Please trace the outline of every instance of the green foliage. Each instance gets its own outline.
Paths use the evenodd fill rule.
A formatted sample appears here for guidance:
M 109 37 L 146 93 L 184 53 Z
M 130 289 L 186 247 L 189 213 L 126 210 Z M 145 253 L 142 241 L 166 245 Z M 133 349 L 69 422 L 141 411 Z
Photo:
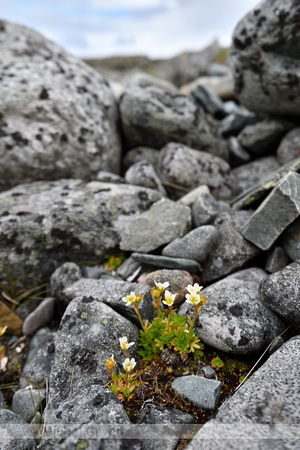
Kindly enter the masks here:
M 218 370 L 224 366 L 224 363 L 220 357 L 216 357 L 214 358 L 213 358 L 211 362 L 211 366 L 217 370 Z
M 130 399 L 135 389 L 140 383 L 136 379 L 136 374 L 120 373 L 117 375 L 112 371 L 112 383 L 108 386 L 111 391 L 122 401 L 125 399 Z
M 116 255 L 105 255 L 105 257 L 104 257 L 106 261 L 104 265 L 109 271 L 115 270 L 124 262 L 126 258 L 124 253 L 122 252 Z
M 195 359 L 199 357 L 203 356 L 203 345 L 195 334 L 194 329 L 189 329 L 187 322 L 187 318 L 174 312 L 169 315 L 165 311 L 161 311 L 160 315 L 154 319 L 147 331 L 147 333 L 143 330 L 140 331 L 140 340 L 139 355 L 146 360 L 151 361 L 157 358 L 165 347 L 180 353 L 192 353 Z

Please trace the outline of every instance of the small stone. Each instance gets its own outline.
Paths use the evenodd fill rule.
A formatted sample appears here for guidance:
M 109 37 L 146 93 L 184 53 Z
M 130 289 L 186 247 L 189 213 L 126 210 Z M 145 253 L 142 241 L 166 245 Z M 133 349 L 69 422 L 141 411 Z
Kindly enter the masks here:
M 46 389 L 20 389 L 14 393 L 12 404 L 12 411 L 24 419 L 29 424 L 35 416 L 35 413 L 40 410 L 41 405 L 43 409 L 45 403 L 46 397 Z
M 193 90 L 192 88 L 191 94 L 197 103 L 204 108 L 205 111 L 210 114 L 217 118 L 223 118 L 226 114 L 224 110 L 223 103 L 222 101 L 211 87 L 203 84 L 198 84 Z
M 180 377 L 175 379 L 172 384 L 172 388 L 181 395 L 183 393 L 186 398 L 200 408 L 207 410 L 214 410 L 217 406 L 219 402 L 221 394 L 221 388 L 222 386 L 220 381 L 208 379 L 203 377 L 199 377 L 194 375 L 190 375 L 188 376 Z
M 282 269 L 289 264 L 290 261 L 284 249 L 281 247 L 276 246 L 276 247 L 271 248 L 268 253 L 267 260 L 265 266 L 265 270 L 270 273 L 273 273 L 278 271 Z
M 191 215 L 190 208 L 167 199 L 162 199 L 154 204 L 149 210 L 132 219 L 125 231 L 120 243 L 120 249 L 130 251 L 137 251 L 145 253 L 152 251 L 161 246 L 168 243 L 174 239 L 182 236 L 190 230 L 191 226 Z
M 227 144 L 228 142 L 230 164 L 233 168 L 241 165 L 250 161 L 251 157 L 248 151 L 241 146 L 235 136 L 230 136 L 228 139 Z
M 134 185 L 142 186 L 153 189 L 157 190 L 162 193 L 163 196 L 167 197 L 166 191 L 162 184 L 160 179 L 157 174 L 154 168 L 149 162 L 145 161 L 140 161 L 130 166 L 125 175 L 125 179 L 126 183 Z
M 205 367 L 201 368 L 200 373 L 203 373 L 205 377 L 205 378 L 212 379 L 216 379 L 216 373 L 214 369 L 210 366 L 203 366 Z
M 276 336 L 271 343 L 271 345 L 269 349 L 269 355 L 271 355 L 276 351 L 285 343 L 284 339 L 280 336 Z
M 174 269 L 185 270 L 191 273 L 197 273 L 201 271 L 201 267 L 198 262 L 190 259 L 178 258 L 174 258 L 163 256 L 147 254 L 137 253 L 132 253 L 132 257 L 137 261 L 146 264 L 158 267 L 161 267 L 170 269 Z
M 298 218 L 290 225 L 289 225 L 280 238 L 280 240 L 285 251 L 289 258 L 293 261 L 300 259 L 300 218 Z
M 242 233 L 245 238 L 263 250 L 268 250 L 279 236 L 289 224 L 299 216 L 300 212 L 300 175 L 294 172 L 289 172 L 277 185 L 254 213 L 243 229 Z
M 216 240 L 217 236 L 217 230 L 215 226 L 209 225 L 205 225 L 196 228 L 191 231 L 181 238 L 178 238 L 169 243 L 163 250 L 162 253 L 163 256 L 175 257 L 178 255 L 183 258 L 196 260 L 200 263 L 205 260 L 212 246 Z
M 103 275 L 107 274 L 106 270 L 100 267 L 96 266 L 83 266 L 82 269 L 82 273 L 83 277 L 93 279 L 100 279 L 102 275 Z
M 35 310 L 25 319 L 23 323 L 22 332 L 24 335 L 28 335 L 32 334 L 37 330 L 43 327 L 48 324 L 51 320 L 53 316 L 54 310 L 54 298 L 45 298 Z

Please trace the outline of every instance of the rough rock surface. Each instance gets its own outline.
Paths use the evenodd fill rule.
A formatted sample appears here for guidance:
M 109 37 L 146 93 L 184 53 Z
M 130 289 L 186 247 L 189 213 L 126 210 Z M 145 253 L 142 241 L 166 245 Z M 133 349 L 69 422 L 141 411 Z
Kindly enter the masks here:
M 167 196 L 166 192 L 162 184 L 160 179 L 155 171 L 154 167 L 146 161 L 140 161 L 130 166 L 125 175 L 125 179 L 128 184 L 137 185 L 146 187 L 160 191 L 162 195 Z
M 276 156 L 281 166 L 299 157 L 300 155 L 300 126 L 290 131 L 284 136 L 279 145 L 276 152 Z
M 290 172 L 279 181 L 277 185 L 259 207 L 258 207 L 244 227 L 242 233 L 245 238 L 263 250 L 268 250 L 279 236 L 286 228 L 290 224 L 300 215 L 300 175 L 294 172 Z
M 29 335 L 34 333 L 34 332 L 48 324 L 51 320 L 53 316 L 54 310 L 54 298 L 45 298 L 36 309 L 27 316 L 23 323 L 22 330 L 23 335 Z
M 177 391 L 179 395 L 184 394 L 184 396 L 197 406 L 203 409 L 208 410 L 214 410 L 217 406 L 219 402 L 221 394 L 221 390 L 222 386 L 220 381 L 208 379 L 206 378 L 193 375 L 188 376 L 179 377 L 174 380 L 172 384 L 172 388 Z
M 0 424 L 1 446 L 1 450 L 8 450 L 12 449 L 17 450 L 32 450 L 35 448 L 34 443 L 34 437 L 27 423 L 21 418 L 13 412 L 9 410 L 5 409 L 0 409 Z
M 215 226 L 209 225 L 204 225 L 204 226 L 196 228 L 188 233 L 184 236 L 182 238 L 178 238 L 169 243 L 162 251 L 162 255 L 172 257 L 177 257 L 178 254 L 182 258 L 192 259 L 198 261 L 199 263 L 203 262 L 206 258 L 214 242 L 216 241 L 218 232 Z
M 178 237 L 181 237 L 189 231 L 191 226 L 191 213 L 189 208 L 167 199 L 163 199 L 154 204 L 149 210 L 141 214 L 130 222 L 124 233 L 119 247 L 123 250 L 137 251 L 146 253 L 154 250 L 162 245 L 166 244 Z
M 291 322 L 296 331 L 300 333 L 300 261 L 296 261 L 277 272 L 268 276 L 267 278 L 262 281 L 259 291 L 262 299 L 269 307 L 289 322 Z
M 300 35 L 299 22 L 300 4 L 295 0 L 287 0 L 283 2 L 279 0 L 265 0 L 247 14 L 238 24 L 233 34 L 232 41 L 230 62 L 234 77 L 235 91 L 240 101 L 249 109 L 253 111 L 273 114 L 300 115 L 300 106 L 298 100 L 300 93 L 300 52 L 299 39 Z
M 251 211 L 242 210 L 244 211 L 237 211 L 232 214 L 226 212 L 219 215 L 214 223 L 218 233 L 215 241 L 206 259 L 203 264 L 202 278 L 202 282 L 206 283 L 210 281 L 216 280 L 241 268 L 259 254 L 260 250 L 256 246 L 244 239 L 242 232 L 244 225 L 251 216 Z
M 207 297 L 207 303 L 203 306 L 200 315 L 196 318 L 195 329 L 196 333 L 202 341 L 222 351 L 234 354 L 249 354 L 263 351 L 273 338 L 282 332 L 286 328 L 285 324 L 260 298 L 258 290 L 260 283 L 267 275 L 261 268 L 250 268 L 235 273 L 207 287 L 200 292 Z M 192 318 L 194 314 L 194 307 L 185 302 L 180 308 L 178 312 L 183 315 L 189 314 Z
M 151 205 L 163 196 L 156 191 L 141 187 L 126 185 L 117 185 L 109 183 L 93 182 L 87 183 L 74 179 L 51 182 L 37 182 L 18 186 L 0 194 L 0 239 L 2 244 L 0 250 L 0 260 L 5 261 L 8 254 L 11 273 L 17 278 L 32 263 L 31 269 L 26 273 L 26 282 L 31 287 L 42 281 L 45 277 L 49 277 L 60 264 L 69 261 L 75 262 L 100 258 L 118 245 L 122 233 L 133 218 L 140 213 L 148 209 Z M 0 282 L 6 281 L 6 275 L 2 264 L 0 270 Z
M 300 394 L 298 376 L 298 372 L 300 352 L 300 341 L 299 337 L 289 341 L 273 354 L 223 407 L 219 410 L 214 419 L 205 424 L 186 448 L 188 450 L 206 449 L 211 450 L 225 450 L 229 448 L 235 450 L 242 448 L 248 450 L 267 450 L 271 448 L 282 449 L 297 449 L 300 444 L 299 433 L 300 411 Z
M 21 389 L 16 391 L 13 397 L 12 404 L 12 411 L 16 414 L 23 418 L 29 424 L 35 416 L 36 412 L 40 411 L 41 404 L 43 409 L 45 405 L 46 395 L 46 389 Z
M 228 157 L 228 150 L 225 142 L 222 141 L 212 121 L 207 118 L 202 108 L 197 105 L 195 101 L 185 96 L 177 94 L 171 94 L 159 88 L 150 85 L 142 88 L 138 87 L 128 88 L 123 95 L 120 102 L 120 109 L 122 125 L 128 148 L 131 148 L 143 145 L 159 149 L 166 144 L 170 142 L 178 142 L 202 150 L 212 153 L 225 159 Z
M 81 295 L 75 298 L 68 306 L 62 320 L 57 334 L 55 348 L 56 346 L 55 358 L 50 377 L 50 402 L 51 408 L 57 408 L 59 404 L 69 396 L 71 383 L 74 388 L 86 387 L 96 384 L 104 385 L 111 380 L 104 363 L 113 353 L 115 357 L 117 374 L 122 367 L 121 363 L 125 360 L 125 356 L 120 347 L 119 338 L 127 336 L 129 342 L 135 342 L 136 346 L 130 346 L 129 354 L 137 359 L 137 346 L 139 331 L 136 326 L 102 302 L 92 296 Z
M 280 239 L 282 242 L 283 247 L 290 259 L 294 261 L 300 259 L 300 218 L 297 218 L 292 224 L 288 226 L 282 235 Z
M 206 152 L 197 150 L 181 144 L 171 142 L 164 146 L 160 151 L 158 167 L 158 173 L 165 186 L 175 187 L 177 186 L 183 191 L 189 191 L 199 186 L 204 184 L 208 186 L 214 196 L 219 199 L 228 199 L 232 198 L 233 194 L 232 180 L 230 178 L 230 167 L 228 163 L 218 156 L 212 155 Z
M 118 172 L 120 168 L 121 148 L 117 124 L 118 118 L 117 105 L 110 87 L 104 78 L 82 62 L 36 32 L 23 26 L 1 21 L 0 46 L 1 58 L 0 67 L 1 71 L 0 100 L 0 189 L 35 180 L 52 180 L 62 178 L 75 178 L 90 179 L 100 170 Z

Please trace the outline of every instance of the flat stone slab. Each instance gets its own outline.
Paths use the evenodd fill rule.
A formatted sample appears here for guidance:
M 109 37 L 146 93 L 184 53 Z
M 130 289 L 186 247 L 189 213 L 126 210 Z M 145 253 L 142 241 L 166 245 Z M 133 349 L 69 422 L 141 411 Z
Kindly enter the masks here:
M 201 267 L 198 262 L 190 259 L 182 258 L 175 258 L 163 256 L 147 254 L 137 253 L 132 254 L 133 259 L 139 262 L 151 265 L 168 269 L 174 269 L 185 270 L 192 273 L 197 273 L 201 271 Z
M 152 251 L 161 246 L 170 242 L 176 238 L 184 236 L 191 229 L 191 215 L 190 208 L 170 200 L 163 199 L 153 204 L 149 210 L 141 214 L 139 218 L 134 218 L 125 231 L 120 244 L 120 249 L 127 251 L 135 251 L 143 253 L 147 253 Z
M 218 404 L 221 394 L 221 381 L 209 379 L 193 375 L 189 375 L 191 376 L 186 376 L 177 378 L 173 381 L 172 386 L 173 389 L 180 394 L 183 393 L 186 398 L 197 406 L 203 409 L 208 410 L 214 410 Z
M 242 231 L 243 236 L 262 250 L 268 250 L 288 225 L 294 221 L 300 214 L 300 175 L 294 172 L 290 172 L 286 174 L 269 195 L 261 204 L 251 217 L 245 226 Z

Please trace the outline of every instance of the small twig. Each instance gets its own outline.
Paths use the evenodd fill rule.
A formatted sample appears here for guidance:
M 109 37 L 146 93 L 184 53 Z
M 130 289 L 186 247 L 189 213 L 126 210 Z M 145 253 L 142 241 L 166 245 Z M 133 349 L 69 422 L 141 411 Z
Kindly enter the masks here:
M 187 188 L 183 186 L 181 186 L 177 184 L 165 181 L 162 181 L 162 183 L 164 186 L 169 187 L 182 191 L 186 192 L 190 192 L 191 189 Z

